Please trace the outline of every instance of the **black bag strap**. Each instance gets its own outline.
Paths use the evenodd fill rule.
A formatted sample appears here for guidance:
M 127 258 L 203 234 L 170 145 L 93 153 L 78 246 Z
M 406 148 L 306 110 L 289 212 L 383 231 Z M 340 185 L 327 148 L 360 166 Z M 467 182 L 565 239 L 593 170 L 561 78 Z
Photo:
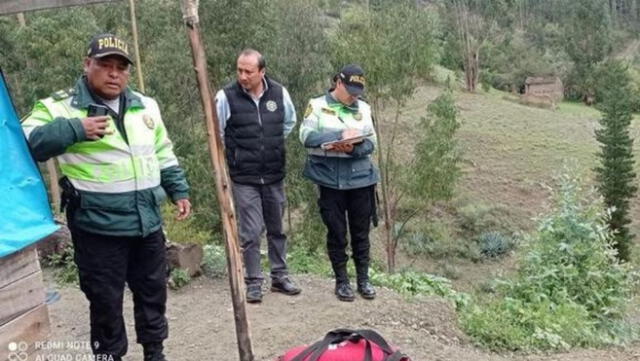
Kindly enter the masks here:
M 410 361 L 410 359 L 407 355 L 400 352 L 401 351 L 396 351 L 383 361 Z
M 348 329 L 336 329 L 327 333 L 323 339 L 313 344 L 305 349 L 290 361 L 304 361 L 308 356 L 310 361 L 317 361 L 331 344 L 336 344 L 348 340 L 353 342 L 357 342 L 361 339 L 365 340 L 365 350 L 364 361 L 373 361 L 373 355 L 371 342 L 375 343 L 386 355 L 384 361 L 398 361 L 409 360 L 408 356 L 398 351 L 394 352 L 386 340 L 379 334 L 375 331 L 367 329 L 360 329 L 356 330 Z
M 364 361 L 373 361 L 373 357 L 372 353 L 371 342 L 365 338 L 366 345 L 365 350 Z
M 371 341 L 377 344 L 385 353 L 389 354 L 393 354 L 394 352 L 388 343 L 380 334 L 375 331 L 368 329 L 359 329 L 354 331 L 354 333 L 359 335 L 366 339 Z
M 386 354 L 389 354 L 384 359 L 384 361 L 406 361 L 410 360 L 407 355 L 399 351 L 394 351 L 388 343 L 380 334 L 373 330 L 367 329 L 354 330 L 354 334 L 359 335 L 365 339 L 369 342 L 370 341 L 378 345 L 381 350 Z M 372 355 L 369 349 L 369 355 L 370 359 L 365 359 L 365 361 L 372 360 Z M 366 344 L 370 349 L 369 343 Z
M 321 340 L 308 347 L 301 352 L 295 357 L 290 361 L 304 361 L 305 358 L 322 347 L 325 340 Z
M 354 334 L 354 331 L 349 329 L 338 329 L 328 332 L 323 339 L 319 341 L 308 347 L 290 361 L 303 361 L 310 356 L 309 361 L 317 361 L 320 357 L 326 350 L 331 344 L 339 343 L 345 340 L 349 339 L 350 336 Z

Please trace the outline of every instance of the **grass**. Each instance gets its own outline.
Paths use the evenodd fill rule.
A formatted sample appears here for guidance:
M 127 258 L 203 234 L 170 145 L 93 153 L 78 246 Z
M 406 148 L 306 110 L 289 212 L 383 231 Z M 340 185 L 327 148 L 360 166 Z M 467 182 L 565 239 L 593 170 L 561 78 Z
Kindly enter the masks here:
M 484 206 L 503 210 L 500 214 L 501 220 L 507 229 L 514 231 L 531 231 L 535 223 L 534 219 L 549 208 L 549 185 L 555 184 L 554 177 L 568 163 L 578 170 L 584 180 L 593 185 L 593 170 L 598 161 L 596 154 L 599 146 L 593 135 L 601 115 L 597 109 L 575 102 L 561 102 L 556 110 L 544 109 L 522 105 L 505 99 L 509 94 L 492 88 L 488 93 L 480 89 L 474 94 L 459 90 L 455 92 L 461 126 L 459 131 L 460 143 L 464 153 L 463 174 L 451 206 L 456 209 L 461 205 Z M 437 67 L 432 78 L 434 82 L 419 87 L 403 109 L 401 120 L 401 134 L 395 142 L 398 156 L 410 158 L 419 135 L 414 131 L 417 122 L 426 115 L 426 108 L 443 90 L 443 83 L 453 72 Z M 476 285 L 491 277 L 492 270 L 510 270 L 509 259 L 489 265 L 480 265 L 449 258 L 449 262 L 454 262 L 460 271 L 460 279 L 454 283 L 468 290 L 469 281 Z M 630 230 L 635 234 L 640 234 L 640 203 L 637 196 L 632 202 L 631 216 L 634 220 Z M 416 267 L 433 272 L 439 260 L 421 257 L 425 260 L 413 263 Z M 377 240 L 374 245 L 379 257 L 383 257 L 382 244 L 382 226 L 374 231 L 373 239 Z M 640 116 L 636 115 L 631 130 L 632 137 L 640 137 Z M 468 274 L 480 266 L 488 268 L 483 276 Z M 382 141 L 390 129 L 380 121 Z M 635 150 L 640 151 L 640 140 L 634 144 Z M 636 248 L 634 255 L 636 259 L 640 257 L 640 250 Z M 414 261 L 403 259 L 408 255 L 403 255 L 400 264 Z M 439 218 L 452 216 L 448 210 Z M 640 175 L 640 166 L 636 161 L 636 171 Z
M 554 174 L 568 162 L 573 164 L 591 182 L 593 174 L 592 169 L 596 166 L 598 145 L 594 137 L 594 131 L 598 126 L 600 111 L 576 102 L 561 102 L 556 110 L 544 109 L 522 105 L 503 99 L 510 94 L 494 89 L 488 92 L 480 90 L 474 94 L 462 91 L 455 92 L 459 111 L 459 118 L 462 123 L 459 133 L 464 155 L 464 175 L 457 194 L 479 202 L 502 205 L 511 210 L 515 223 L 527 228 L 531 225 L 530 219 L 545 209 L 548 192 L 546 186 L 552 182 Z M 415 95 L 405 108 L 403 116 L 408 125 L 417 122 L 426 112 L 426 107 L 442 90 L 441 86 L 428 85 L 418 88 Z M 417 135 L 405 135 L 412 139 L 401 141 L 408 154 Z M 634 136 L 640 135 L 640 123 L 637 115 L 631 130 Z M 434 78 L 440 81 L 450 73 L 440 69 Z M 637 199 L 634 203 L 634 217 L 640 215 Z M 640 151 L 640 145 L 636 141 L 635 148 Z M 636 232 L 640 231 L 638 225 L 634 224 Z M 636 164 L 639 174 L 640 167 Z

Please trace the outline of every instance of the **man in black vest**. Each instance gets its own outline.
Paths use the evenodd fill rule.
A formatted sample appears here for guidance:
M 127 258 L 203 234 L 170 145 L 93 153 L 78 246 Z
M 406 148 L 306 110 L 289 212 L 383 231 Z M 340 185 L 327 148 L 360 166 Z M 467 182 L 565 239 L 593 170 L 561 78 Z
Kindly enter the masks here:
M 254 49 L 246 49 L 240 53 L 237 62 L 237 80 L 229 84 L 216 94 L 216 105 L 230 176 L 233 182 L 233 191 L 239 222 L 239 234 L 242 245 L 245 268 L 245 282 L 247 286 L 247 303 L 261 303 L 263 278 L 260 262 L 260 239 L 265 227 L 267 232 L 268 253 L 271 269 L 271 291 L 292 295 L 300 294 L 301 290 L 289 279 L 286 262 L 286 237 L 283 231 L 282 220 L 285 204 L 284 182 L 285 172 L 285 139 L 294 127 L 296 120 L 295 108 L 287 91 L 283 86 L 265 76 L 265 62 L 263 56 Z

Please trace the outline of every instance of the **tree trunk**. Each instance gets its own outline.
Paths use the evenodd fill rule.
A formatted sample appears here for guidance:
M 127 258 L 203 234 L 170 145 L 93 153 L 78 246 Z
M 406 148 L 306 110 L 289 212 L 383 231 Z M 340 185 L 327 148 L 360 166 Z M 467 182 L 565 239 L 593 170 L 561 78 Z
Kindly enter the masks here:
M 480 50 L 479 47 L 469 51 L 465 56 L 465 82 L 467 91 L 472 92 L 476 91 L 480 73 L 479 68 L 479 54 Z
M 135 4 L 134 0 L 129 0 L 129 5 L 133 38 L 134 43 L 136 66 L 136 72 L 138 80 L 138 86 L 141 92 L 145 94 L 145 88 L 142 67 L 140 55 L 138 36 L 137 21 L 135 9 Z
M 384 235 L 385 249 L 387 257 L 387 262 L 388 272 L 393 273 L 395 269 L 395 249 L 393 246 L 393 218 L 391 212 L 391 193 L 388 167 L 388 163 L 383 151 L 381 151 L 383 142 L 380 129 L 380 123 L 381 106 L 379 100 L 375 99 L 373 102 L 373 106 L 374 126 L 377 137 L 378 149 L 377 153 L 378 159 L 378 164 L 381 174 L 380 186 L 382 195 L 382 201 L 384 224 Z

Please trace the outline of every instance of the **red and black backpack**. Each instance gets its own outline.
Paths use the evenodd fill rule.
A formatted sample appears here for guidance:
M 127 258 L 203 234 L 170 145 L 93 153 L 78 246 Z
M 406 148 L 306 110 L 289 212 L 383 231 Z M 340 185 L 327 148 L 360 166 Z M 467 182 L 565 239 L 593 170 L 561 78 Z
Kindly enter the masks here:
M 338 329 L 328 332 L 323 339 L 309 346 L 301 346 L 288 350 L 285 355 L 280 357 L 277 361 L 412 361 L 409 357 L 390 345 L 382 336 L 373 330 L 363 329 L 354 330 L 348 329 Z

